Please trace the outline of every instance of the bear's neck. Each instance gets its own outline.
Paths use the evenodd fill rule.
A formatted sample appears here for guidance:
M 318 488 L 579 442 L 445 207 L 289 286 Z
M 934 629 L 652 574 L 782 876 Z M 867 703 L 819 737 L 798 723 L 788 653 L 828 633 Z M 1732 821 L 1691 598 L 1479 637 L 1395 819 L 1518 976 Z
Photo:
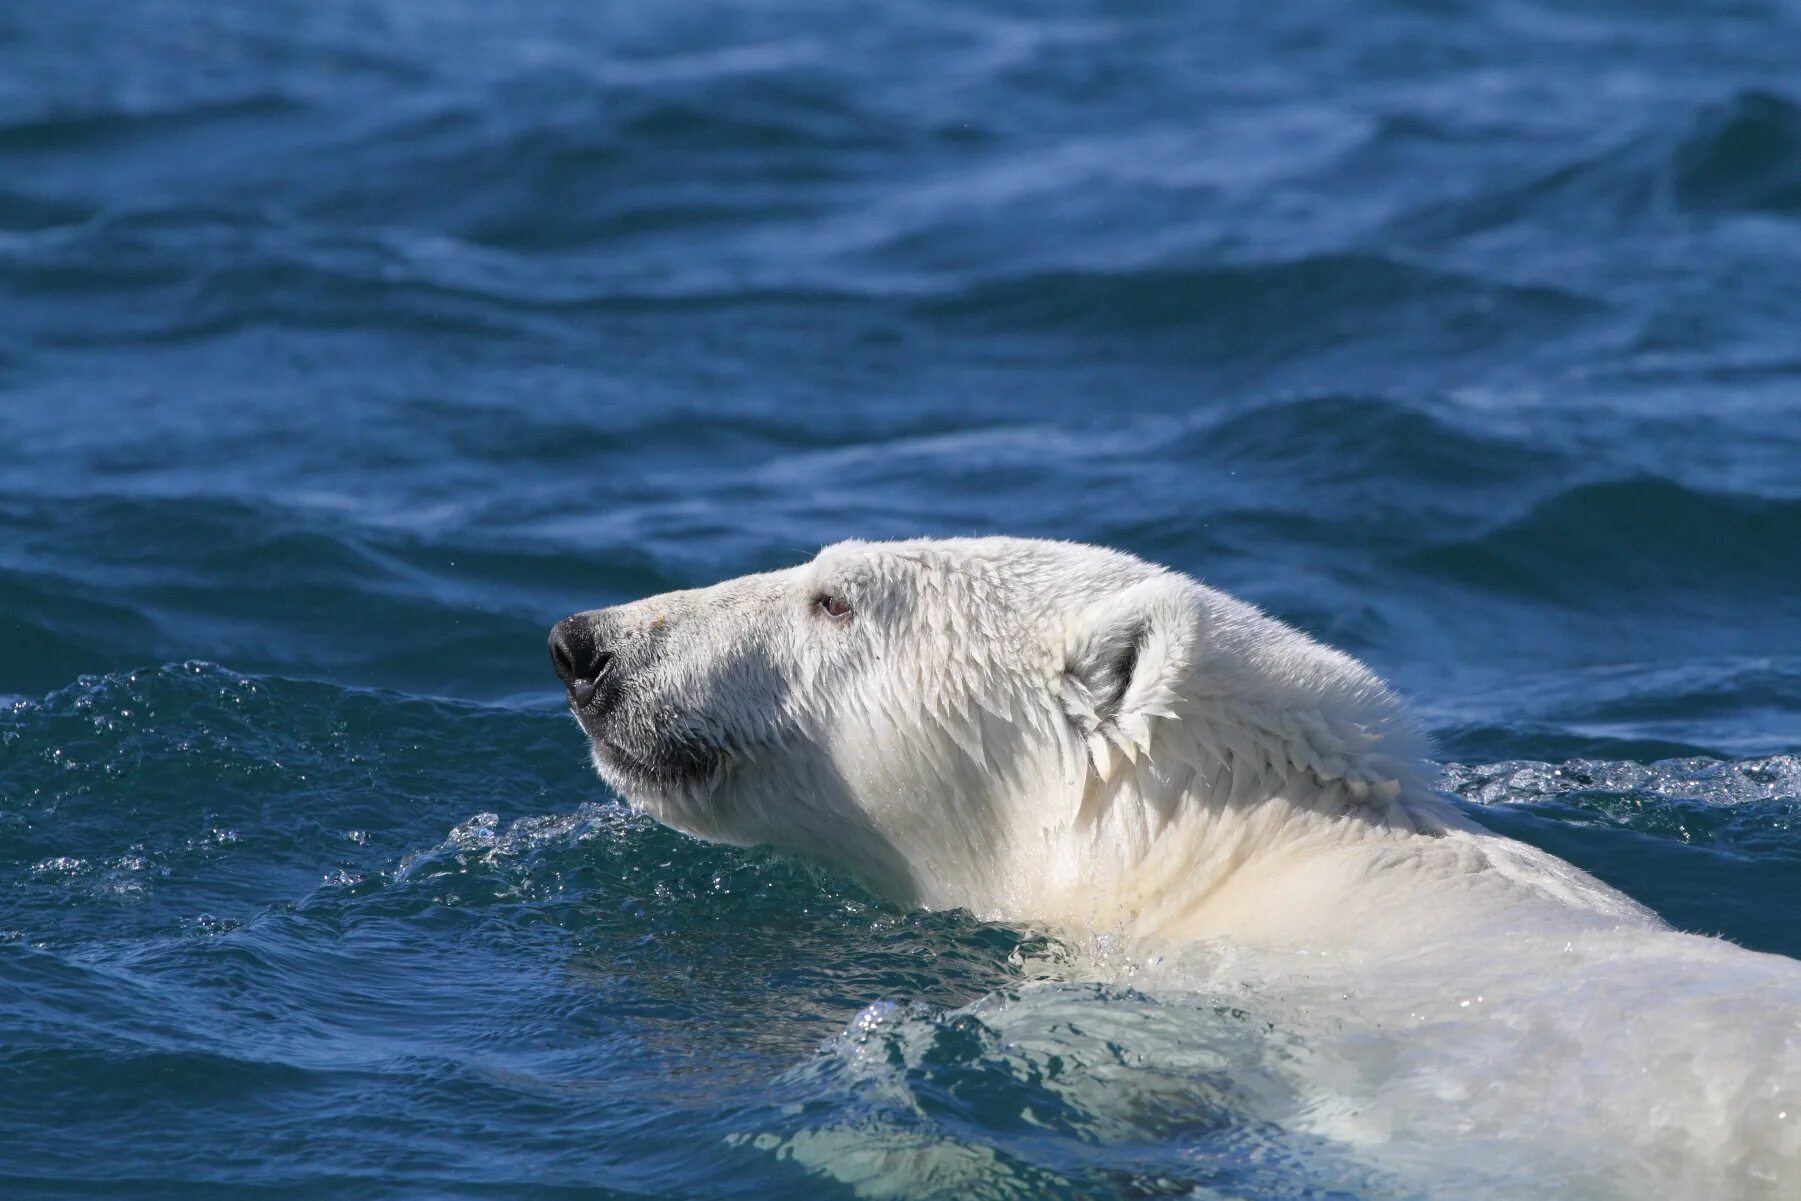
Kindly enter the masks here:
M 1072 820 L 1044 839 L 1046 862 L 1016 865 L 1010 874 L 1023 892 L 1002 907 L 1067 924 L 1141 932 L 1193 927 L 1197 916 L 1237 892 L 1244 877 L 1266 877 L 1308 857 L 1441 835 L 1469 824 L 1428 786 L 1412 728 L 1366 713 L 1334 719 L 1315 707 L 1303 711 L 1216 702 L 1154 723 L 1147 743 L 1088 758 Z

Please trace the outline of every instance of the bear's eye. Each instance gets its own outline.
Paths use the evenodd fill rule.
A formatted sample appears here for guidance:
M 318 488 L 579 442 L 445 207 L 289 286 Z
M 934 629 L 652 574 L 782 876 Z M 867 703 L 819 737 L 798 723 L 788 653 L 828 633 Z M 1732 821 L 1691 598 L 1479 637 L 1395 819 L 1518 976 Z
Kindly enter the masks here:
M 848 601 L 840 595 L 833 593 L 822 593 L 814 597 L 813 604 L 815 611 L 832 620 L 842 622 L 849 618 L 852 610 Z

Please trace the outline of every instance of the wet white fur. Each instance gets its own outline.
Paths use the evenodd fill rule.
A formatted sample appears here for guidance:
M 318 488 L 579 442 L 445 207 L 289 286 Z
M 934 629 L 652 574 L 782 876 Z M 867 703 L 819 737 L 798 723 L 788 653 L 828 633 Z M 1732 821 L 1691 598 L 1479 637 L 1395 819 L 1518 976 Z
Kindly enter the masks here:
M 1801 1197 L 1801 964 L 1670 930 L 1644 908 L 1559 859 L 1477 827 L 1430 789 L 1422 736 L 1393 692 L 1359 663 L 1219 592 L 1126 555 L 1087 546 L 1005 539 L 834 545 L 805 566 L 645 600 L 603 614 L 626 648 L 640 644 L 620 736 L 641 745 L 671 734 L 727 751 L 724 765 L 704 782 L 658 785 L 598 749 L 596 765 L 628 798 L 666 823 L 707 838 L 788 848 L 838 864 L 899 904 L 968 908 L 981 915 L 1121 937 L 1137 981 L 1174 989 L 1245 990 L 1311 1049 L 1291 1066 L 1299 1099 L 1283 1125 L 1316 1132 L 1430 1181 L 1433 1196 L 1492 1195 L 1497 1179 L 1530 1196 Z M 851 616 L 834 621 L 815 602 L 827 594 L 849 602 Z
M 1430 790 L 1423 770 L 1423 738 L 1392 691 L 1363 666 L 1226 595 L 1122 553 L 1074 544 L 993 538 L 833 546 L 805 566 L 650 599 L 609 613 L 627 631 L 660 632 L 659 654 L 636 675 L 637 687 L 680 709 L 683 732 L 729 748 L 728 766 L 704 784 L 664 789 L 612 772 L 626 794 L 666 823 L 704 837 L 795 849 L 836 863 L 898 902 L 1169 938 L 1223 935 L 1274 943 L 1394 942 L 1481 923 L 1656 926 L 1644 909 L 1555 858 L 1476 828 Z M 834 622 L 813 604 L 825 593 L 843 597 L 852 615 Z M 1113 675 L 1135 644 L 1130 679 Z

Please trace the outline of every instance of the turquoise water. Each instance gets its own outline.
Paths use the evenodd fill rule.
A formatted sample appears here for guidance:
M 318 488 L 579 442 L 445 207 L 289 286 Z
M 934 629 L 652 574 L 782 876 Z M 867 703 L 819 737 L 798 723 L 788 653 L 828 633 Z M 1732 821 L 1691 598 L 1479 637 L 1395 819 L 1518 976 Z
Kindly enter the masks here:
M 689 841 L 625 812 L 592 775 L 543 653 L 548 625 L 568 612 L 799 561 L 835 538 L 999 532 L 1106 542 L 1197 574 L 1361 656 L 1410 694 L 1434 732 L 1447 783 L 1488 824 L 1573 859 L 1687 928 L 1801 956 L 1801 91 L 1801 17 L 1788 5 L 1069 5 L 103 4 L 69 0 L 0 11 L 0 1188 L 8 1197 L 1397 1196 L 1418 1194 L 1284 1121 L 1274 1065 L 1313 1053 L 1268 1016 L 1217 998 L 1058 982 L 1063 947 L 1042 932 L 891 908 L 805 863 Z

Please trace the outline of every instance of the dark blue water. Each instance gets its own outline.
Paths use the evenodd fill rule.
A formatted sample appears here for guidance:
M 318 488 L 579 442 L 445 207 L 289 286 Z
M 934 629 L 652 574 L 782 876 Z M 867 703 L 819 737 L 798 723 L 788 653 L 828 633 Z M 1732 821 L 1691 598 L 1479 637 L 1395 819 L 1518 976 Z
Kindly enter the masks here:
M 0 834 L 0 1192 L 9 1197 L 341 1197 L 1398 1195 L 1282 1128 L 1212 1075 L 1173 1073 L 1153 1103 L 1116 1106 L 1123 1035 L 1080 1041 L 1134 1002 L 1104 987 L 995 1029 L 1057 950 L 1036 932 L 890 908 L 805 864 L 690 842 L 623 811 L 591 775 L 544 658 L 544 630 L 567 612 L 799 561 L 831 539 L 996 531 L 1110 543 L 1198 574 L 1365 658 L 1416 699 L 1459 791 L 1496 827 L 1569 856 L 1687 927 L 1793 955 L 1801 946 L 1801 11 L 1782 3 L 1001 4 L 139 3 L 65 0 L 0 8 Z M 1184 1025 L 1246 1047 L 1229 1011 L 1198 1003 Z

